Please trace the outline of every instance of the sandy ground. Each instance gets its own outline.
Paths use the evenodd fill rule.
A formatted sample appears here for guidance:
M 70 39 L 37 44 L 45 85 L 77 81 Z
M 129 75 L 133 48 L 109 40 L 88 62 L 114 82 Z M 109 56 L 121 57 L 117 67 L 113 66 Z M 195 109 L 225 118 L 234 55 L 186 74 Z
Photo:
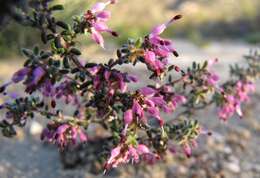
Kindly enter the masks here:
M 202 143 L 195 153 L 197 157 L 186 160 L 178 159 L 171 161 L 167 165 L 163 164 L 152 167 L 153 172 L 149 171 L 139 172 L 135 172 L 130 168 L 125 168 L 128 173 L 121 173 L 116 177 L 162 177 L 170 178 L 175 177 L 198 177 L 202 178 L 206 177 L 249 178 L 260 178 L 260 151 L 259 147 L 260 143 L 260 118 L 258 114 L 260 107 L 259 103 L 260 99 L 260 86 L 258 83 L 257 93 L 247 109 L 247 114 L 245 119 L 241 120 L 234 118 L 227 124 L 220 123 L 211 109 L 194 116 L 198 119 L 214 132 L 213 136 L 209 138 L 205 138 L 201 140 Z M 37 134 L 31 133 L 40 128 L 36 123 L 29 124 L 25 131 L 19 131 L 18 137 L 14 139 L 8 139 L 0 136 L 0 178 L 91 178 L 95 176 L 87 172 L 85 166 L 72 170 L 64 170 L 61 165 L 58 151 L 52 146 L 43 144 L 40 142 Z M 229 42 L 216 42 L 210 43 L 206 48 L 200 48 L 184 40 L 176 40 L 176 47 L 180 55 L 179 59 L 173 59 L 173 63 L 177 63 L 187 67 L 193 60 L 198 61 L 214 58 L 219 58 L 219 63 L 215 69 L 221 74 L 224 79 L 228 77 L 227 73 L 229 64 L 236 62 L 242 63 L 242 56 L 248 53 L 250 49 L 257 48 L 237 41 Z M 12 72 L 18 68 L 22 61 L 8 60 L 2 60 L 0 63 L 0 80 L 5 81 L 7 76 L 11 76 Z M 138 74 L 143 74 L 144 69 L 143 66 L 138 66 L 138 70 L 132 70 L 132 68 L 126 68 L 127 71 Z M 208 173 L 211 169 L 212 175 Z M 108 54 L 112 52 L 108 49 Z M 217 164 L 220 168 L 216 169 Z M 115 177 L 114 174 L 109 177 Z

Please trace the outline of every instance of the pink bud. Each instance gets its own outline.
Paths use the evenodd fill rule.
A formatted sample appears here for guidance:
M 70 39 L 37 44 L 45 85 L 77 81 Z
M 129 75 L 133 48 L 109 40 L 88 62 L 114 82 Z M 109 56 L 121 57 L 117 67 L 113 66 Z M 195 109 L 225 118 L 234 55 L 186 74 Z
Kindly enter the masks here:
M 142 94 L 146 96 L 150 95 L 154 95 L 156 92 L 156 90 L 150 87 L 144 87 L 139 90 Z
M 100 83 L 100 77 L 98 76 L 97 75 L 94 79 L 93 84 L 95 89 L 97 89 L 99 87 Z
M 132 108 L 132 112 L 142 118 L 144 115 L 143 110 L 139 103 L 138 102 L 134 100 Z
M 78 128 L 74 127 L 73 126 L 70 130 L 71 134 L 71 139 L 73 143 L 73 144 L 77 144 L 76 143 L 78 132 Z
M 167 105 L 166 101 L 162 98 L 164 97 L 158 96 L 156 97 L 152 97 L 151 100 L 157 105 L 161 107 L 164 105 Z
M 148 107 L 155 107 L 155 103 L 149 99 L 147 99 L 146 98 L 145 103 Z
M 59 126 L 56 132 L 57 133 L 59 134 L 63 134 L 69 127 L 69 125 L 68 124 L 64 124 L 60 126 Z
M 142 155 L 140 154 L 145 154 L 150 153 L 150 152 L 149 148 L 145 145 L 143 144 L 139 144 L 137 148 L 138 154 Z
M 124 123 L 127 125 L 131 124 L 133 120 L 133 113 L 131 109 L 127 110 L 124 114 Z
M 118 74 L 117 77 L 118 77 L 119 85 L 121 92 L 123 92 L 123 93 L 127 91 L 127 85 L 124 80 L 123 76 Z
M 114 4 L 118 2 L 118 0 L 110 0 L 110 3 L 113 4 Z
M 155 53 L 151 51 L 146 51 L 144 55 L 145 61 L 149 64 L 153 64 L 156 59 Z
M 30 71 L 30 69 L 26 67 L 23 68 L 19 70 L 15 73 L 14 74 L 12 77 L 12 81 L 15 83 L 17 83 L 23 80 L 25 77 Z
M 105 80 L 108 81 L 111 75 L 111 72 L 107 70 L 105 70 L 104 75 Z
M 188 144 L 184 144 L 183 146 L 183 150 L 186 156 L 189 157 L 191 156 L 192 152 L 191 148 Z
M 185 96 L 180 95 L 176 95 L 173 100 L 173 102 L 180 103 L 186 103 L 187 100 Z
M 118 146 L 116 147 L 113 149 L 112 149 L 110 157 L 107 162 L 107 164 L 110 164 L 112 161 L 113 163 L 113 161 L 116 157 L 120 155 L 121 149 L 121 148 L 122 147 Z
M 42 78 L 45 74 L 45 70 L 41 67 L 39 67 L 41 66 L 37 67 L 33 70 L 33 75 L 32 73 L 33 76 L 32 84 L 33 82 L 33 84 L 37 84 Z
M 78 134 L 79 134 L 79 138 L 81 142 L 86 142 L 88 140 L 87 136 L 84 132 L 80 130 Z
M 88 69 L 89 73 L 92 75 L 96 75 L 99 71 L 100 70 L 100 66 L 96 65 L 98 66 L 95 66 L 91 68 Z
M 138 77 L 137 76 L 128 74 L 126 77 L 128 81 L 134 82 L 138 82 Z

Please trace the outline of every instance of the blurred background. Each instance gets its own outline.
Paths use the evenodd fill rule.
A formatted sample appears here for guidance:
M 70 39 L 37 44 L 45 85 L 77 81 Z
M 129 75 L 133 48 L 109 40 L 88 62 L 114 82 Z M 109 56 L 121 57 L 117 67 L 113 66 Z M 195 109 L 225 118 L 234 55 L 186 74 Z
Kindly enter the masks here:
M 201 61 L 219 57 L 219 62 L 214 69 L 221 74 L 223 79 L 228 79 L 228 65 L 235 62 L 243 63 L 243 55 L 249 54 L 249 50 L 258 49 L 260 41 L 260 0 L 140 0 L 119 0 L 118 5 L 108 7 L 112 12 L 112 18 L 109 22 L 110 27 L 120 33 L 120 37 L 116 39 L 106 36 L 106 50 L 102 50 L 90 40 L 88 36 L 82 36 L 79 43 L 84 52 L 83 59 L 103 62 L 114 56 L 114 49 L 125 42 L 129 38 L 135 38 L 148 34 L 151 28 L 155 25 L 163 23 L 176 14 L 182 14 L 183 18 L 171 26 L 163 35 L 174 39 L 175 45 L 180 57 L 172 62 L 184 66 L 190 65 L 192 61 Z M 219 122 L 212 110 L 194 116 L 205 124 L 207 128 L 213 130 L 215 134 L 211 137 L 202 139 L 202 143 L 194 154 L 193 158 L 187 160 L 181 157 L 167 159 L 167 164 L 162 164 L 152 167 L 154 171 L 150 171 L 151 167 L 145 168 L 139 171 L 133 167 L 125 167 L 120 171 L 111 173 L 110 177 L 162 177 L 171 178 L 175 177 L 224 178 L 260 178 L 260 151 L 259 147 L 260 125 L 260 117 L 256 114 L 260 111 L 259 98 L 259 84 L 254 98 L 246 109 L 247 117 L 243 120 L 233 119 L 226 125 Z M 42 127 L 40 123 L 33 121 L 25 131 L 19 131 L 18 137 L 14 140 L 9 140 L 0 136 L 0 178 L 12 178 L 16 177 L 33 178 L 53 178 L 68 177 L 89 178 L 93 177 L 83 165 L 73 170 L 64 170 L 57 151 L 54 147 L 41 144 L 39 137 Z M 29 48 L 36 44 L 40 45 L 39 33 L 28 27 L 24 27 L 11 20 L 8 24 L 4 24 L 0 32 L 0 83 L 4 82 L 24 63 L 24 58 L 19 50 L 23 47 Z M 72 16 L 81 14 L 97 0 L 55 0 L 65 5 L 65 11 L 56 15 L 56 16 L 69 22 Z M 143 76 L 144 67 L 139 65 L 134 71 L 130 68 L 126 70 Z
M 120 34 L 120 38 L 113 40 L 114 43 L 121 44 L 129 37 L 136 37 L 147 34 L 151 28 L 156 24 L 164 22 L 176 14 L 182 14 L 185 18 L 170 27 L 165 34 L 166 36 L 184 38 L 198 45 L 206 45 L 209 40 L 219 39 L 226 40 L 240 40 L 252 44 L 260 43 L 260 1 L 258 0 L 159 0 L 121 0 L 115 7 L 110 6 L 113 16 L 113 20 L 110 21 L 110 26 L 117 30 Z M 0 38 L 0 43 L 1 57 L 19 54 L 19 48 L 37 43 L 40 39 L 35 36 L 35 32 L 29 28 L 25 28 L 12 22 L 8 26 L 1 31 Z M 65 5 L 65 12 L 56 15 L 69 22 L 73 15 L 83 13 L 96 0 L 56 0 Z M 85 38 L 82 43 L 87 43 Z

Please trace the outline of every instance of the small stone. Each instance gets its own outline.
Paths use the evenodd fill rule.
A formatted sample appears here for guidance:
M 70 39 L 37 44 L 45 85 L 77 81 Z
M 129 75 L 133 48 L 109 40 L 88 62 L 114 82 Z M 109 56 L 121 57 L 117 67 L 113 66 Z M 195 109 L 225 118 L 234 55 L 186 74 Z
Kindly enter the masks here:
M 234 162 L 225 162 L 224 165 L 224 167 L 228 169 L 230 171 L 234 173 L 239 173 L 241 169 L 240 168 L 239 164 L 238 164 Z
M 178 171 L 180 174 L 185 175 L 188 171 L 187 167 L 183 166 L 179 166 Z
M 228 146 L 225 146 L 222 151 L 223 151 L 223 153 L 227 154 L 231 154 L 232 153 L 232 149 Z
M 36 121 L 32 121 L 30 128 L 30 134 L 33 135 L 38 135 L 42 133 L 43 127 L 40 123 Z

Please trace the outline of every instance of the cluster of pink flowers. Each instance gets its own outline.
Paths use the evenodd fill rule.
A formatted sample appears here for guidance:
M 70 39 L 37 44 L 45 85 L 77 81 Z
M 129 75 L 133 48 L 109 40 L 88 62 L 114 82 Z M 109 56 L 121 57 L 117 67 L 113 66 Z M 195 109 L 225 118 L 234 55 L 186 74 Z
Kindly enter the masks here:
M 186 98 L 182 95 L 178 95 L 173 92 L 172 91 L 170 86 L 164 86 L 160 88 L 158 88 L 144 87 L 140 89 L 139 90 L 134 99 L 133 102 L 132 108 L 126 111 L 124 114 L 125 129 L 134 121 L 142 121 L 143 123 L 147 123 L 147 119 L 146 114 L 150 117 L 157 119 L 161 128 L 164 124 L 164 121 L 160 114 L 160 110 L 161 110 L 166 113 L 172 113 L 176 108 L 178 104 L 182 104 L 186 102 Z
M 87 32 L 91 33 L 91 36 L 93 40 L 103 48 L 104 48 L 104 40 L 101 34 L 101 32 L 107 32 L 114 36 L 118 36 L 118 34 L 114 31 L 111 30 L 106 24 L 106 23 L 109 19 L 111 16 L 111 15 L 110 11 L 105 10 L 106 6 L 110 4 L 115 4 L 116 2 L 116 0 L 110 0 L 106 2 L 105 3 L 101 2 L 95 4 L 91 9 L 92 10 L 88 10 L 84 15 L 85 20 L 88 24 Z
M 26 92 L 30 93 L 35 90 L 35 86 L 36 88 L 39 83 L 40 83 L 44 76 L 45 76 L 46 72 L 41 66 L 39 66 L 37 67 L 32 69 L 32 68 L 25 67 L 19 70 L 14 74 L 12 78 L 12 82 L 17 83 L 21 82 L 22 81 L 26 78 L 25 82 L 23 83 L 27 86 L 26 91 Z
M 105 170 L 110 170 L 108 169 L 114 168 L 121 164 L 125 164 L 130 162 L 135 163 L 139 163 L 141 159 L 145 161 L 146 163 L 151 164 L 156 163 L 154 162 L 160 158 L 159 155 L 152 152 L 149 149 L 146 145 L 142 144 L 138 144 L 137 146 L 129 145 L 122 144 L 112 149 L 111 154 L 107 161 L 105 165 Z
M 80 102 L 79 104 L 79 99 L 77 95 L 75 95 L 75 91 L 73 91 L 73 81 L 69 80 L 65 80 L 61 82 L 54 85 L 52 84 L 50 80 L 45 80 L 42 84 L 40 88 L 40 90 L 43 95 L 44 96 L 59 99 L 63 99 L 65 102 L 65 104 L 70 104 L 77 105 L 79 108 Z
M 57 144 L 60 148 L 63 148 L 69 144 L 73 144 L 85 142 L 88 140 L 87 136 L 84 130 L 79 126 L 68 124 L 62 124 L 56 123 L 52 122 L 54 123 L 50 123 L 46 126 L 48 127 L 44 129 L 41 136 L 41 139 L 47 141 L 51 143 Z
M 168 63 L 167 56 L 168 58 L 170 54 L 175 54 L 173 55 L 178 56 L 178 54 L 173 46 L 173 42 L 169 39 L 165 39 L 161 37 L 160 36 L 168 26 L 176 20 L 180 19 L 181 17 L 182 16 L 178 15 L 174 17 L 169 21 L 168 22 L 155 27 L 154 28 L 150 34 L 145 38 L 144 44 L 145 48 L 144 55 L 145 62 L 152 71 L 154 71 L 157 76 L 161 76 L 159 75 L 164 72 Z
M 218 83 L 219 79 L 218 73 L 217 75 L 214 71 L 213 73 L 212 66 L 218 62 L 218 59 L 211 59 L 213 60 L 209 60 L 207 66 L 209 72 L 206 75 L 206 87 L 211 87 L 216 88 L 217 86 L 217 81 Z
M 220 119 L 225 121 L 236 113 L 241 117 L 243 116 L 243 114 L 241 110 L 241 105 L 243 102 L 247 102 L 249 99 L 249 94 L 255 91 L 255 87 L 253 83 L 252 82 L 242 81 L 237 81 L 236 85 L 235 83 L 234 94 L 225 94 L 225 92 L 223 92 L 224 101 L 220 108 L 218 112 L 218 115 Z
M 99 90 L 102 89 L 107 88 L 107 92 L 109 96 L 113 96 L 117 90 L 123 93 L 127 91 L 127 84 L 125 83 L 132 82 L 137 82 L 138 80 L 136 76 L 125 73 L 123 73 L 115 69 L 112 70 L 102 65 L 97 65 L 93 67 L 88 69 L 88 70 L 93 77 L 93 86 L 95 90 Z
M 38 67 L 34 68 L 24 67 L 16 72 L 12 77 L 12 81 L 8 84 L 14 83 L 18 83 L 22 81 L 24 81 L 24 85 L 26 86 L 26 90 L 24 90 L 28 93 L 30 93 L 37 90 L 41 92 L 45 97 L 50 97 L 58 99 L 64 99 L 66 104 L 72 103 L 78 105 L 79 103 L 78 97 L 75 94 L 72 88 L 72 83 L 74 82 L 70 80 L 72 79 L 68 79 L 54 85 L 49 78 L 44 76 L 47 74 L 47 73 L 43 67 Z

